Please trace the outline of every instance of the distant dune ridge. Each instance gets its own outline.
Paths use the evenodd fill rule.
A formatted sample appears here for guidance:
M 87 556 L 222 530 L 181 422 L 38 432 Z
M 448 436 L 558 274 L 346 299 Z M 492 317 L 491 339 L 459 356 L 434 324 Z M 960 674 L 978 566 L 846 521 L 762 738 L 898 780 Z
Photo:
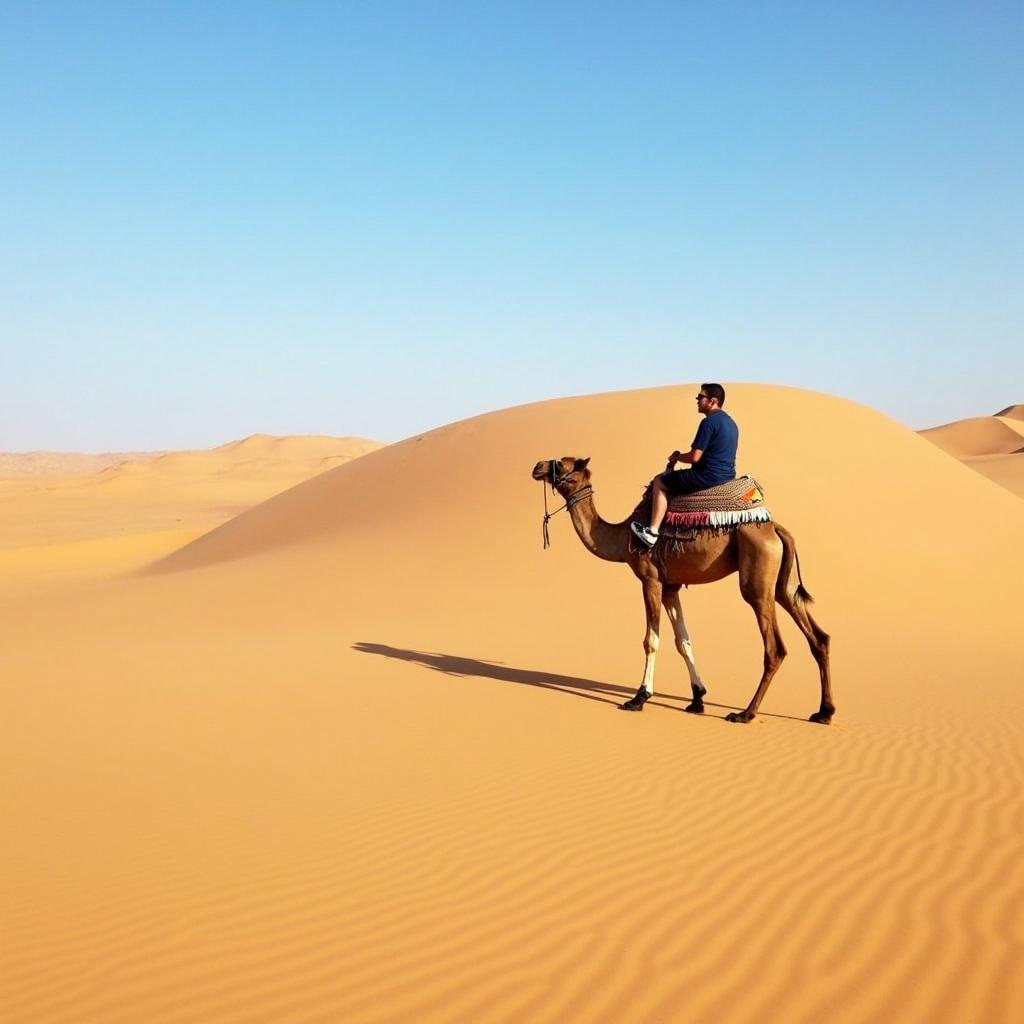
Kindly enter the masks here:
M 0 573 L 5 755 L 4 939 L 0 952 L 0 1001 L 10 1022 L 297 1020 L 543 1022 L 1013 1022 L 1024 1019 L 1024 882 L 1019 867 L 1024 798 L 1024 656 L 1020 642 L 1024 504 L 909 429 L 859 404 L 797 389 L 727 383 L 727 408 L 741 426 L 739 470 L 757 475 L 775 517 L 793 532 L 817 620 L 831 633 L 837 714 L 830 728 L 805 721 L 819 700 L 816 665 L 790 620 L 779 621 L 788 654 L 753 724 L 728 725 L 723 716 L 747 702 L 762 668 L 758 630 L 733 577 L 682 595 L 697 662 L 709 690 L 706 716 L 684 715 L 689 683 L 665 622 L 653 699 L 640 715 L 616 710 L 642 678 L 641 589 L 627 568 L 587 555 L 564 511 L 551 520 L 552 548 L 541 548 L 542 487 L 529 476 L 539 458 L 590 456 L 597 508 L 611 522 L 627 515 L 671 448 L 688 446 L 698 422 L 693 384 L 542 402 L 463 420 L 363 455 L 280 492 L 186 543 L 139 552 L 113 576 L 102 540 L 84 577 L 51 581 L 42 553 L 26 548 L 19 576 Z M 138 498 L 130 481 L 80 491 Z
M 0 480 L 30 476 L 88 476 L 105 471 L 108 478 L 124 473 L 145 472 L 159 473 L 169 470 L 236 471 L 239 466 L 258 461 L 268 464 L 275 462 L 290 466 L 297 461 L 339 463 L 379 447 L 379 443 L 362 438 L 318 435 L 295 435 L 281 436 L 256 434 L 209 449 L 173 451 L 86 453 L 54 452 L 0 452 Z
M 295 478 L 295 483 L 304 475 L 342 464 L 379 447 L 380 443 L 362 438 L 309 435 L 279 436 L 256 434 L 212 449 L 163 453 L 154 458 L 141 461 L 127 461 L 104 469 L 101 474 L 104 483 L 123 476 L 172 477 L 193 476 L 205 482 L 218 476 L 253 477 L 276 473 Z
M 0 452 L 0 480 L 30 476 L 83 475 L 93 473 L 123 462 L 154 459 L 164 454 L 163 452 L 128 452 L 91 454 L 62 452 L 34 451 L 30 452 Z
M 48 546 L 56 562 L 64 561 L 67 552 L 56 550 L 56 546 L 115 537 L 164 534 L 158 545 L 183 543 L 185 531 L 194 536 L 223 522 L 247 508 L 314 475 L 347 462 L 379 447 L 380 443 L 362 438 L 311 435 L 277 436 L 258 434 L 207 450 L 144 453 L 141 457 L 59 455 L 54 457 L 0 455 L 0 463 L 12 468 L 7 480 L 0 479 L 0 550 L 35 545 Z
M 921 435 L 977 472 L 1019 496 L 1024 498 L 1024 405 L 1010 405 L 993 416 L 971 418 L 920 431 Z

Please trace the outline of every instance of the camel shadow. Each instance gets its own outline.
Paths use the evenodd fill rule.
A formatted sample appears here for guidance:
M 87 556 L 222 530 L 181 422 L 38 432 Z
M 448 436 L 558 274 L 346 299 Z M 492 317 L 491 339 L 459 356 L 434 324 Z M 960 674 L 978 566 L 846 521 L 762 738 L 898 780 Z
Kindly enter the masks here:
M 511 667 L 501 663 L 434 652 L 426 652 L 367 642 L 356 642 L 351 648 L 356 651 L 414 663 L 450 676 L 487 678 L 503 682 L 536 687 L 618 707 L 624 698 L 632 697 L 636 689 L 591 679 Z M 679 705 L 690 702 L 690 695 L 661 694 L 661 699 L 648 700 L 648 706 L 680 710 Z M 705 701 L 706 706 L 720 709 L 725 712 L 742 710 L 738 707 Z M 803 719 L 761 712 L 765 717 L 788 718 L 799 722 Z M 677 701 L 679 704 L 670 704 L 665 701 Z
M 353 649 L 361 653 L 373 654 L 418 664 L 449 676 L 486 678 L 499 681 L 543 688 L 602 703 L 616 705 L 622 701 L 611 698 L 616 695 L 631 696 L 633 691 L 623 687 L 586 678 L 509 667 L 502 663 L 432 652 L 425 652 L 366 642 L 353 643 Z

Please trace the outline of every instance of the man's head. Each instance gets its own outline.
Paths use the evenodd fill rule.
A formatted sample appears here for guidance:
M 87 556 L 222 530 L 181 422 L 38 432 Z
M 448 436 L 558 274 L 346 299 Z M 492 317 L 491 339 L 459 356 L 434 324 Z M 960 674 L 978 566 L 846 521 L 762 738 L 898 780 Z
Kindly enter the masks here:
M 707 414 L 721 408 L 724 404 L 725 394 L 724 388 L 719 383 L 703 383 L 697 396 L 697 408 L 700 413 Z

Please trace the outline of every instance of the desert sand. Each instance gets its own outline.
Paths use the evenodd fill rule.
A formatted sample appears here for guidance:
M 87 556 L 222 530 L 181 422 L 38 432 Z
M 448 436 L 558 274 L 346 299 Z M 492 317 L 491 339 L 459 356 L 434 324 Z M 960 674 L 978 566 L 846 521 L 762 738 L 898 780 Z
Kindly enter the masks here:
M 380 443 L 362 438 L 303 435 L 278 437 L 258 434 L 208 450 L 96 456 L 41 452 L 0 456 L 0 570 L 42 569 L 57 575 L 95 571 L 120 572 L 196 538 L 254 505 L 302 481 L 380 447 Z
M 130 461 L 139 461 L 155 459 L 167 453 L 162 451 L 89 453 L 42 451 L 25 452 L 0 452 L 0 480 L 16 479 L 26 477 L 61 477 L 87 475 Z
M 1024 421 L 1024 403 L 1020 403 L 1006 407 L 995 414 L 999 417 L 1004 417 Z
M 993 416 L 968 418 L 921 431 L 921 435 L 980 474 L 1019 496 L 1024 498 L 1024 405 L 1015 405 L 1005 408 Z
M 1024 575 L 1024 503 L 912 431 L 868 408 L 821 394 L 773 386 L 729 385 L 727 408 L 741 425 L 740 468 L 762 481 L 774 516 L 794 533 L 816 617 L 832 635 L 837 717 L 827 728 L 805 721 L 818 704 L 817 670 L 792 621 L 781 621 L 789 653 L 754 723 L 728 724 L 723 715 L 746 704 L 760 675 L 760 637 L 733 578 L 683 592 L 697 661 L 710 692 L 705 717 L 681 713 L 689 691 L 681 658 L 663 644 L 653 701 L 638 715 L 615 709 L 641 680 L 643 616 L 639 587 L 627 568 L 586 554 L 564 512 L 551 521 L 552 549 L 541 550 L 542 489 L 529 475 L 539 458 L 590 455 L 597 505 L 609 521 L 625 518 L 671 448 L 687 446 L 696 424 L 690 385 L 541 402 L 470 419 L 379 449 L 290 488 L 181 546 L 166 535 L 128 555 L 101 542 L 77 576 L 53 576 L 40 533 L 0 581 L 4 661 L 4 936 L 0 988 L 5 1020 L 23 1022 L 405 1021 L 1008 1022 L 1024 1019 L 1024 713 L 1020 583 Z

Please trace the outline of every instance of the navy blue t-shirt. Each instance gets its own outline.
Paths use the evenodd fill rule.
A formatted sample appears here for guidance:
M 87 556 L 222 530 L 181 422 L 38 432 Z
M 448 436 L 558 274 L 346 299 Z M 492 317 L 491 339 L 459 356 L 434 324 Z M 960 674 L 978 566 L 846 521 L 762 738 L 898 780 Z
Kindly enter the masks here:
M 695 464 L 691 471 L 702 482 L 709 488 L 736 478 L 735 462 L 738 444 L 739 432 L 735 421 L 723 410 L 719 410 L 703 418 L 693 440 L 692 447 L 703 452 L 701 459 Z

